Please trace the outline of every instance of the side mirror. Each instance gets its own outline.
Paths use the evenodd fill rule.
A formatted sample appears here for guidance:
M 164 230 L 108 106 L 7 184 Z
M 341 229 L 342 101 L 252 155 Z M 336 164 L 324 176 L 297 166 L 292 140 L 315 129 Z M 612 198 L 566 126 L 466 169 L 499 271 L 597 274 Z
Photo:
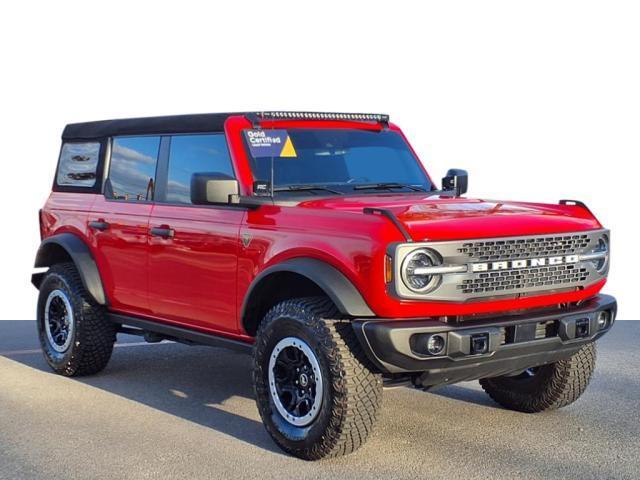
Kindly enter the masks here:
M 442 180 L 442 190 L 449 191 L 454 191 L 456 196 L 460 196 L 467 192 L 468 186 L 468 174 L 466 170 L 460 169 L 449 169 L 446 176 Z
M 219 173 L 206 173 L 194 173 L 191 178 L 191 202 L 196 205 L 217 204 L 226 204 L 230 203 L 230 196 L 239 194 L 239 186 L 237 180 L 225 174 Z

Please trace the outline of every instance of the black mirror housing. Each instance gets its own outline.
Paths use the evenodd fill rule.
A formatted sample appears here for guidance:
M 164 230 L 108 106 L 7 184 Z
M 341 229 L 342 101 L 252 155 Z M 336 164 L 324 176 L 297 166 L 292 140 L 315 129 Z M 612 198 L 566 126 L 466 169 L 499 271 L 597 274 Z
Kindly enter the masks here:
M 442 180 L 442 190 L 449 191 L 454 191 L 456 197 L 460 196 L 466 193 L 468 188 L 468 174 L 466 170 L 460 169 L 448 169 L 446 176 Z
M 202 172 L 200 173 L 194 173 L 191 178 L 191 202 L 196 205 L 219 204 L 230 204 L 230 196 L 239 194 L 239 185 L 237 180 L 223 173 L 211 172 Z

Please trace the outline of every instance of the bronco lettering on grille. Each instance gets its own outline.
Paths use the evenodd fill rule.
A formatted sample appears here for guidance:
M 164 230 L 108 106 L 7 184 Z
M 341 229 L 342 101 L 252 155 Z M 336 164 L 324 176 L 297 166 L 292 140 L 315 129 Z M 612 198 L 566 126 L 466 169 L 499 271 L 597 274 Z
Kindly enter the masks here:
M 569 255 L 565 256 L 544 257 L 504 261 L 475 263 L 471 264 L 472 272 L 482 272 L 500 270 L 507 270 L 531 267 L 549 266 L 578 263 L 579 259 L 579 255 Z

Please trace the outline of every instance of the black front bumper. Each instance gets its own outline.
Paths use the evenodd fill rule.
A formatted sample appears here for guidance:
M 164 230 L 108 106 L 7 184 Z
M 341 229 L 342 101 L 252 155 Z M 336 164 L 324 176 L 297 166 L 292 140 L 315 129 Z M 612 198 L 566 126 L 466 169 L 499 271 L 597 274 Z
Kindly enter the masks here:
M 355 331 L 367 355 L 382 372 L 393 374 L 412 373 L 415 381 L 425 387 L 514 373 L 531 367 L 554 362 L 569 357 L 585 345 L 598 339 L 610 329 L 615 319 L 617 308 L 616 299 L 607 295 L 598 295 L 577 306 L 549 311 L 476 320 L 452 324 L 430 319 L 414 320 L 356 319 L 353 323 Z M 436 355 L 429 354 L 426 348 L 427 340 L 434 335 L 440 335 L 446 343 L 442 352 Z M 598 324 L 598 317 L 601 311 L 608 311 L 611 319 L 603 326 Z

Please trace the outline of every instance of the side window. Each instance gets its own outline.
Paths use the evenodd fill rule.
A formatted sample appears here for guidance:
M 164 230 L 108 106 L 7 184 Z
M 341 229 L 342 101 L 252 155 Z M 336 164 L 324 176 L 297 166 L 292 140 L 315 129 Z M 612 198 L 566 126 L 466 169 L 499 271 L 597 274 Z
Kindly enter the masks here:
M 224 134 L 214 134 L 206 135 L 180 135 L 171 137 L 168 171 L 168 180 L 166 194 L 166 201 L 172 203 L 191 204 L 191 195 L 190 190 L 191 178 L 194 173 L 214 172 L 234 176 L 233 170 Z
M 94 186 L 96 181 L 96 174 L 99 158 L 100 144 L 92 142 L 90 143 L 65 143 L 62 147 L 56 181 L 57 185 L 62 186 L 85 187 L 89 188 Z
M 160 136 L 146 136 L 144 137 L 117 137 L 113 139 L 108 179 L 105 186 L 105 197 L 128 201 L 152 201 L 155 190 L 155 178 L 160 142 Z

